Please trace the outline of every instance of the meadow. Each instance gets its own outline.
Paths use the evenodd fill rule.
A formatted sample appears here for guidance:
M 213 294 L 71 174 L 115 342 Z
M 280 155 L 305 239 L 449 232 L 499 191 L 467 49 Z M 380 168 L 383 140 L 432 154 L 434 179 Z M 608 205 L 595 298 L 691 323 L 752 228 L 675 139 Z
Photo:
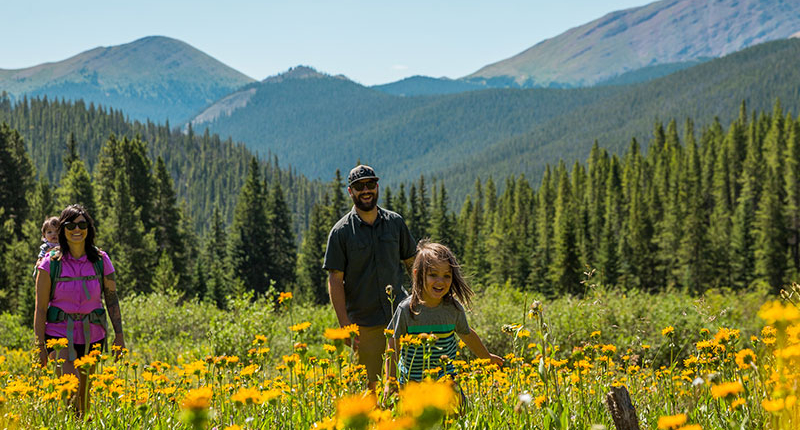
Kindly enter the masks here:
M 331 307 L 311 305 L 289 293 L 271 292 L 256 298 L 248 295 L 228 301 L 226 311 L 197 300 L 184 301 L 174 292 L 132 296 L 121 301 L 128 349 L 115 361 L 113 351 L 92 353 L 80 366 L 92 370 L 91 409 L 86 417 L 78 417 L 67 402 L 78 386 L 73 377 L 58 377 L 56 362 L 43 370 L 34 364 L 30 329 L 8 313 L 0 317 L 0 428 L 115 429 L 119 428 L 194 429 L 340 428 L 411 429 L 433 428 L 454 429 L 509 428 L 556 429 L 615 428 L 604 398 L 614 385 L 627 387 L 642 429 L 792 429 L 800 427 L 800 408 L 796 402 L 800 353 L 800 312 L 794 304 L 800 288 L 796 284 L 780 298 L 757 286 L 748 291 L 712 290 L 697 298 L 679 290 L 654 294 L 605 288 L 587 283 L 585 296 L 548 299 L 504 285 L 480 287 L 469 320 L 491 351 L 506 357 L 502 368 L 471 357 L 467 349 L 450 358 L 459 370 L 456 380 L 410 384 L 388 397 L 365 392 L 365 372 L 353 363 L 353 353 L 344 343 L 353 330 L 338 328 Z M 431 342 L 425 336 L 405 339 L 408 343 Z M 443 363 L 425 363 L 434 370 Z M 455 389 L 463 390 L 464 402 Z

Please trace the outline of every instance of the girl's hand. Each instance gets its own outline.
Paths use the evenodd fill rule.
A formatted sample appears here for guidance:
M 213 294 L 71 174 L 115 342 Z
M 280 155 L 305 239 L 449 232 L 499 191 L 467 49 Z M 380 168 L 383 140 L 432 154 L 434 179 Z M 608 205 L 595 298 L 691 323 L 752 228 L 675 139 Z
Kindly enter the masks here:
M 497 365 L 502 367 L 504 363 L 504 359 L 501 357 L 497 355 L 490 353 L 489 356 L 490 362 Z

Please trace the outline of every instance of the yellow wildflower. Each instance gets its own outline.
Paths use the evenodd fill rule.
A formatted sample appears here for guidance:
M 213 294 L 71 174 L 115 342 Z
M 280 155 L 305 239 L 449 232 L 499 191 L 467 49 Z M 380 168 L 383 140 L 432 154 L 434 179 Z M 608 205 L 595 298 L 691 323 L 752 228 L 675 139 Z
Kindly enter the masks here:
M 283 304 L 286 301 L 290 301 L 293 297 L 293 296 L 292 292 L 281 292 L 279 295 L 278 300 L 279 304 Z
M 291 331 L 296 332 L 302 332 L 306 330 L 311 326 L 311 322 L 301 322 L 301 323 L 294 325 L 293 325 L 289 327 Z
M 661 332 L 662 336 L 666 336 L 670 335 L 674 333 L 674 328 L 673 326 L 669 326 L 661 330 Z
M 755 353 L 750 349 L 744 349 L 736 353 L 735 357 L 735 361 L 739 369 L 744 369 L 751 368 L 751 365 L 755 363 L 756 359 Z
M 181 405 L 183 409 L 200 410 L 209 408 L 213 392 L 211 387 L 202 387 L 200 388 L 190 390 L 186 395 Z
M 657 426 L 660 429 L 667 429 L 676 428 L 686 423 L 687 419 L 686 414 L 676 414 L 678 415 L 667 416 L 663 416 L 659 418 Z
M 744 389 L 741 383 L 737 381 L 733 381 L 712 386 L 711 390 L 714 398 L 727 398 L 728 396 L 735 395 L 741 393 Z

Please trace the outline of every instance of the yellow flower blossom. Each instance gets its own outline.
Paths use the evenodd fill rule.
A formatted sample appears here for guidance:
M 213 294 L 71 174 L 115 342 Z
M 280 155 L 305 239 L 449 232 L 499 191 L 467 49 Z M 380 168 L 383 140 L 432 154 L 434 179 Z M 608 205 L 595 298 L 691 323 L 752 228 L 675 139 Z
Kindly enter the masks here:
M 212 388 L 208 387 L 202 387 L 200 388 L 190 390 L 186 395 L 181 405 L 183 409 L 197 410 L 201 410 L 209 408 L 213 392 Z
M 674 328 L 673 326 L 669 326 L 661 330 L 661 332 L 662 336 L 666 336 L 670 335 L 674 333 Z
M 686 423 L 687 419 L 686 414 L 676 414 L 678 415 L 667 416 L 663 416 L 659 418 L 657 426 L 660 429 L 669 429 L 676 428 Z
M 715 385 L 711 387 L 712 395 L 715 398 L 726 398 L 729 396 L 736 395 L 742 392 L 744 388 L 741 383 L 737 381 L 733 381 Z
M 293 325 L 289 327 L 291 331 L 296 332 L 302 332 L 306 330 L 311 326 L 311 322 L 301 322 L 301 323 Z

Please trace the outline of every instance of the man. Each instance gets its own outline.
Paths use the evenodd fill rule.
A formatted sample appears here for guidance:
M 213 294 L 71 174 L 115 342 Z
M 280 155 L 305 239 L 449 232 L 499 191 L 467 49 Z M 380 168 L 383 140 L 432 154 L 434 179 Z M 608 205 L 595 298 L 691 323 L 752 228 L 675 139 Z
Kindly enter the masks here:
M 405 264 L 406 270 L 410 273 L 416 250 L 416 243 L 400 215 L 377 206 L 379 191 L 378 178 L 371 166 L 359 165 L 352 169 L 348 176 L 348 192 L 354 204 L 353 209 L 339 220 L 330 231 L 323 267 L 329 272 L 328 286 L 330 298 L 337 316 L 340 326 L 358 324 L 359 334 L 352 346 L 358 355 L 358 362 L 366 367 L 370 388 L 374 388 L 382 368 L 382 355 L 385 350 L 384 330 L 391 319 L 395 306 L 407 296 L 402 286 L 403 275 L 401 262 Z

